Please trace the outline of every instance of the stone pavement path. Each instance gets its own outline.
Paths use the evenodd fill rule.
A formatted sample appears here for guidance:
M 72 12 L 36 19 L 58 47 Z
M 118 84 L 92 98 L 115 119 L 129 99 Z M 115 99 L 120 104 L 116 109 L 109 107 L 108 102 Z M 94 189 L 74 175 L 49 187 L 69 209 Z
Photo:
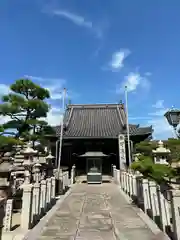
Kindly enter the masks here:
M 68 196 L 54 216 L 50 219 L 41 236 L 38 240 L 111 240 L 150 240 L 154 239 L 154 235 L 144 222 L 136 213 L 132 207 L 124 198 L 119 191 L 117 186 L 115 184 L 107 183 L 108 184 L 96 185 L 79 184 L 74 187 L 71 194 Z

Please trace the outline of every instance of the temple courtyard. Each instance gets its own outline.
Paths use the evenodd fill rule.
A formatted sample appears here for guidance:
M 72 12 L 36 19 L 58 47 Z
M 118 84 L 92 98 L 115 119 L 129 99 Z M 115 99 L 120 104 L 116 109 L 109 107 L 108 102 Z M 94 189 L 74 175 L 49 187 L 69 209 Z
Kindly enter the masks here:
M 74 185 L 70 191 L 64 199 L 55 205 L 50 214 L 40 221 L 40 222 L 30 233 L 25 239 L 50 240 L 60 239 L 65 240 L 116 240 L 129 240 L 144 239 L 148 240 L 157 239 L 159 240 L 164 239 L 160 231 L 151 220 L 135 206 L 128 201 L 116 184 L 112 183 L 106 183 L 94 185 L 88 185 L 85 183 L 79 183 Z

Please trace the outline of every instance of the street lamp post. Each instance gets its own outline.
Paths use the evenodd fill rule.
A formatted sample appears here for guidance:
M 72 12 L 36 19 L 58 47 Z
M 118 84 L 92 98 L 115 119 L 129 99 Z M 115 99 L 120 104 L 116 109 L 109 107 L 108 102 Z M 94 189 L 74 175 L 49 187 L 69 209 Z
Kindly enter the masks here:
M 128 111 L 128 92 L 127 94 L 128 90 L 126 85 L 125 88 L 125 97 L 126 111 L 126 122 L 127 136 L 128 147 L 128 151 L 129 165 L 131 164 L 131 150 L 130 141 L 129 126 Z
M 180 135 L 177 130 L 177 126 L 179 125 L 180 121 L 180 111 L 179 109 L 175 109 L 173 108 L 169 110 L 164 114 L 164 115 L 168 122 L 170 126 L 172 126 L 177 137 L 178 138 L 180 138 Z

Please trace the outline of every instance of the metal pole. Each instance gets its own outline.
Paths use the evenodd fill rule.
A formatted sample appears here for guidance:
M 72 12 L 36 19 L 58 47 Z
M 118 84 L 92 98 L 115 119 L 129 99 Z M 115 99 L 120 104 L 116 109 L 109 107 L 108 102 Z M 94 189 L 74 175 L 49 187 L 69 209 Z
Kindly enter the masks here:
M 65 100 L 66 95 L 66 91 L 65 87 L 63 91 L 62 102 L 62 107 L 63 111 L 62 120 L 60 127 L 61 127 L 60 130 L 59 146 L 59 150 L 58 165 L 58 178 L 59 178 L 61 162 L 62 148 L 63 131 L 63 126 L 64 116 Z
M 127 134 L 128 148 L 128 152 L 129 162 L 129 166 L 131 163 L 131 152 L 130 143 L 129 128 L 128 112 L 128 96 L 127 91 L 128 93 L 127 88 L 127 86 L 125 86 L 125 97 L 126 111 L 126 123 L 127 127 L 126 125 L 127 130 Z
M 57 169 L 58 165 L 58 150 L 59 138 L 56 142 L 56 161 L 55 166 Z
M 177 127 L 173 127 L 174 137 L 175 139 L 179 139 L 179 136 L 177 131 Z

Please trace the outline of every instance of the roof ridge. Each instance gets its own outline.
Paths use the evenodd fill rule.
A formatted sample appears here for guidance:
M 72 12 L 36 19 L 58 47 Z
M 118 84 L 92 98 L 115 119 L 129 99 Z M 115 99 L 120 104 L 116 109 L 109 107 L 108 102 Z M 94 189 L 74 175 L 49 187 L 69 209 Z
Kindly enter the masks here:
M 117 104 L 117 109 L 118 115 L 120 119 L 122 125 L 124 126 L 124 124 L 121 114 L 120 110 L 118 105 Z
M 65 127 L 68 128 L 70 121 L 72 117 L 72 115 L 74 108 L 72 107 L 70 111 L 68 119 L 66 123 L 65 122 Z
M 122 108 L 124 108 L 124 104 L 71 104 L 67 105 L 67 108 L 105 108 L 112 107 L 116 108 L 118 106 Z

